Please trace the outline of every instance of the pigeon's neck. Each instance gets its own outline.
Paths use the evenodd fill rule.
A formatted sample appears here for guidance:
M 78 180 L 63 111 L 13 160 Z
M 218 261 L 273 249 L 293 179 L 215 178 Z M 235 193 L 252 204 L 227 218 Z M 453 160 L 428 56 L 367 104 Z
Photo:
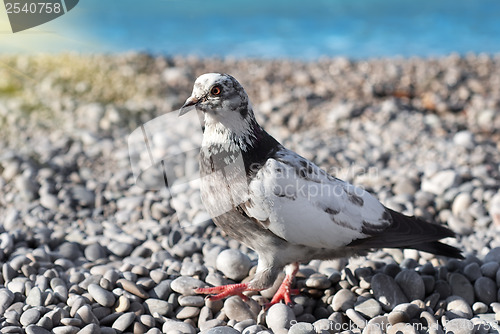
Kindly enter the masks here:
M 252 113 L 248 113 L 243 119 L 239 114 L 235 115 L 238 119 L 233 119 L 226 117 L 222 121 L 214 119 L 214 117 L 209 115 L 205 117 L 205 127 L 202 146 L 206 148 L 213 147 L 213 146 L 221 148 L 228 152 L 237 152 L 250 150 L 259 140 L 265 132 L 262 128 L 256 121 Z

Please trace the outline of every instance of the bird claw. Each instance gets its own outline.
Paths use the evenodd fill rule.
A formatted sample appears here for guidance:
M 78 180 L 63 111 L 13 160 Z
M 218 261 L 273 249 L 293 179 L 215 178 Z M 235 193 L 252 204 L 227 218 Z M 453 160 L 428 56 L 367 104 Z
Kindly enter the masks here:
M 221 286 L 205 288 L 197 288 L 193 291 L 198 294 L 208 294 L 211 295 L 206 297 L 209 300 L 214 301 L 222 299 L 226 297 L 236 295 L 241 297 L 244 301 L 248 301 L 248 297 L 242 294 L 244 291 L 253 290 L 249 288 L 247 283 L 240 283 L 238 284 L 233 284 Z

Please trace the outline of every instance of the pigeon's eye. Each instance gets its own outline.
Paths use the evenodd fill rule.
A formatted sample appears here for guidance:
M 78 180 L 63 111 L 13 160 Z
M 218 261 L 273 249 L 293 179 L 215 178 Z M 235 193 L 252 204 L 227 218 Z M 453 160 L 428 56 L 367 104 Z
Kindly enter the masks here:
M 210 92 L 213 96 L 217 96 L 221 94 L 222 90 L 221 90 L 220 86 L 215 86 L 213 87 L 212 87 Z

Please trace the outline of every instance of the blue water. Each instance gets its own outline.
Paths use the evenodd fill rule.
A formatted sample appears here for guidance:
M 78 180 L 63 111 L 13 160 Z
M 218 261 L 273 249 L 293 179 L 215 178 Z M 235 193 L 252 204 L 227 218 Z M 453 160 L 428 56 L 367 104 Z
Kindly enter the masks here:
M 345 56 L 355 58 L 367 58 L 391 56 L 437 56 L 457 52 L 463 54 L 470 52 L 500 53 L 500 0 L 325 0 L 321 1 L 273 0 L 240 1 L 236 0 L 211 0 L 207 1 L 187 0 L 170 1 L 164 0 L 81 0 L 77 7 L 62 17 L 48 24 L 51 30 L 63 29 L 68 39 L 82 39 L 81 43 L 72 44 L 67 49 L 82 52 L 120 52 L 132 50 L 171 55 L 175 54 L 205 56 L 240 57 L 316 59 L 323 56 Z M 64 49 L 64 42 L 60 41 L 51 50 Z

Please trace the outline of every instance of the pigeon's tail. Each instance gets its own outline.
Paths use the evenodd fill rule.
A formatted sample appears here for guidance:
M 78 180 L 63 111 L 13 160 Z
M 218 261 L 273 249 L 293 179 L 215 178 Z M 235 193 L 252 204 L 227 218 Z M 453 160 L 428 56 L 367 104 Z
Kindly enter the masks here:
M 410 248 L 426 252 L 435 254 L 455 258 L 462 259 L 464 258 L 460 250 L 455 247 L 448 245 L 438 241 L 432 241 L 434 242 L 423 243 L 416 245 L 409 246 L 408 248 Z
M 460 250 L 452 246 L 441 243 L 438 240 L 449 237 L 455 237 L 454 232 L 443 226 L 436 224 L 429 223 L 419 218 L 412 216 L 408 216 L 390 209 L 386 208 L 387 212 L 391 215 L 392 223 L 389 227 L 379 233 L 363 239 L 354 240 L 349 246 L 356 248 L 410 248 L 445 256 L 457 258 L 463 258 Z

